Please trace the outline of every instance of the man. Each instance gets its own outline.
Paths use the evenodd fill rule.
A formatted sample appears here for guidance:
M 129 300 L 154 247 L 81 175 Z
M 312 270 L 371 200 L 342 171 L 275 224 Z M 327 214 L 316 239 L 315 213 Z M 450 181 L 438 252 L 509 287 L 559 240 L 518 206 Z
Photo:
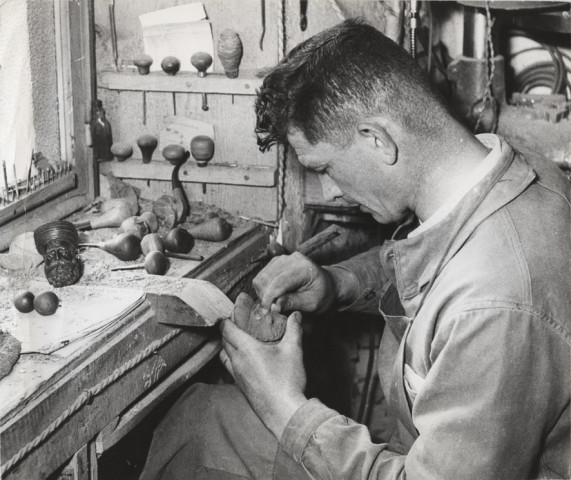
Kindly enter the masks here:
M 259 142 L 263 150 L 278 141 L 293 146 L 303 166 L 319 174 L 326 197 L 343 196 L 382 223 L 401 223 L 393 240 L 336 266 L 321 268 L 299 253 L 273 259 L 253 282 L 263 306 L 291 313 L 284 337 L 278 345 L 267 345 L 253 339 L 230 321 L 223 322 L 223 363 L 236 379 L 237 386 L 194 387 L 174 406 L 155 435 L 144 478 L 406 479 L 480 479 L 564 478 L 569 474 L 570 438 L 569 382 L 570 352 L 569 185 L 551 162 L 517 152 L 495 135 L 472 136 L 449 112 L 413 60 L 402 49 L 368 25 L 352 19 L 314 36 L 293 50 L 265 79 L 257 100 Z M 325 312 L 331 308 L 382 313 L 387 325 L 379 351 L 379 373 L 384 393 L 398 423 L 397 436 L 386 444 L 373 444 L 366 428 L 304 395 L 305 375 L 302 362 L 300 312 Z

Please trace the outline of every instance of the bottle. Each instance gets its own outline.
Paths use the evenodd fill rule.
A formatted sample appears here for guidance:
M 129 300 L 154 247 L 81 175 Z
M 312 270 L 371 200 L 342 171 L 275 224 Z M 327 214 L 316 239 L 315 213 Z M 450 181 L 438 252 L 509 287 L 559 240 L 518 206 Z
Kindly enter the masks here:
M 105 111 L 100 100 L 97 100 L 94 109 L 91 126 L 92 134 L 92 139 L 94 158 L 100 162 L 103 161 L 110 161 L 114 159 L 114 155 L 111 151 L 111 147 L 113 143 L 111 126 L 106 117 Z

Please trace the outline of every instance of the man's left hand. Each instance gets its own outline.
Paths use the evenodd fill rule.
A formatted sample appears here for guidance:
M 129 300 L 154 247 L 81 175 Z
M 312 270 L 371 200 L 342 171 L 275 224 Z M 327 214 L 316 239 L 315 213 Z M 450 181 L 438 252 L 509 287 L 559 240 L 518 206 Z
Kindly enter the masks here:
M 298 311 L 288 316 L 286 332 L 278 344 L 266 344 L 255 339 L 242 330 L 230 320 L 224 320 L 221 324 L 223 347 L 220 357 L 225 367 L 229 371 L 257 414 L 272 433 L 279 440 L 290 418 L 307 399 L 303 393 L 306 385 L 306 376 L 303 364 L 301 340 L 302 336 L 301 315 Z

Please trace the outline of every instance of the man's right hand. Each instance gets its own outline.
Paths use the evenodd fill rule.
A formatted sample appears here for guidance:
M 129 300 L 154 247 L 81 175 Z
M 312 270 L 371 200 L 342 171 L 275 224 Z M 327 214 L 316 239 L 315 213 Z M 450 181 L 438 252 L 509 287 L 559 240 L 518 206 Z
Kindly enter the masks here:
M 301 253 L 295 252 L 290 255 L 284 255 L 273 258 L 267 265 L 253 280 L 253 285 L 263 307 L 276 309 L 280 312 L 290 312 L 295 310 L 310 312 L 322 313 L 331 307 L 336 302 L 334 280 L 330 272 L 321 267 Z

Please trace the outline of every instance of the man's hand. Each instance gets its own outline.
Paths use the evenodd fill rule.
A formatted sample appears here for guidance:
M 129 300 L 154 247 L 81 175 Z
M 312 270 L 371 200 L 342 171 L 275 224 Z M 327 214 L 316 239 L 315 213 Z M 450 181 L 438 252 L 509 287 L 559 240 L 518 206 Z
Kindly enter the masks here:
M 300 253 L 296 252 L 290 255 L 285 255 L 273 258 L 267 265 L 253 280 L 254 287 L 263 307 L 270 308 L 274 303 L 276 309 L 281 312 L 289 312 L 297 310 L 320 313 L 331 307 L 335 300 L 335 290 L 331 276 L 327 271 Z
M 278 344 L 266 344 L 255 339 L 242 330 L 230 320 L 222 321 L 221 328 L 224 349 L 219 355 L 225 367 L 232 375 L 254 410 L 267 427 L 279 440 L 290 418 L 305 401 L 304 391 L 306 384 L 306 376 L 303 364 L 301 341 L 302 336 L 301 315 L 298 311 L 288 316 L 286 332 Z

